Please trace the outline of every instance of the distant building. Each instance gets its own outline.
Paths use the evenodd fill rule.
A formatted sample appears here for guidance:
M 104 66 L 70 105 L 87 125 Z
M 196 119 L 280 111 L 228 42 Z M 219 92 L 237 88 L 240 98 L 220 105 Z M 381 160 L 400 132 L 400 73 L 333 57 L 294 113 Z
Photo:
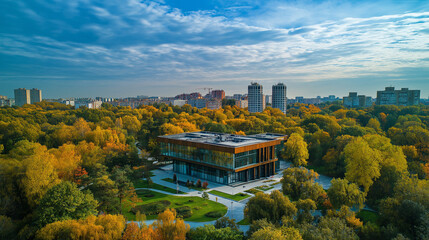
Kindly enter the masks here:
M 14 90 L 15 100 L 16 105 L 21 106 L 22 106 L 25 104 L 32 104 L 43 101 L 42 100 L 42 95 L 41 90 L 35 89 L 36 88 L 30 89 L 20 88 Z
M 207 99 L 201 98 L 195 98 L 197 99 L 192 99 L 188 100 L 188 104 L 189 104 L 193 107 L 195 107 L 199 109 L 205 108 L 206 106 Z
M 278 83 L 277 85 L 273 85 L 272 88 L 272 107 L 280 109 L 282 112 L 286 114 L 287 104 L 287 96 L 286 91 L 287 93 L 287 86 L 282 83 Z
M 8 99 L 7 96 L 0 95 L 0 100 L 7 100 Z
M 248 111 L 252 113 L 258 112 L 262 112 L 264 110 L 265 106 L 265 97 L 263 93 L 263 86 L 255 82 L 252 82 L 248 87 Z
M 212 100 L 207 100 L 206 103 L 206 107 L 209 109 L 213 110 L 220 109 L 222 106 L 222 101 L 219 99 L 210 99 Z
M 397 90 L 396 91 L 394 87 L 386 87 L 384 91 L 377 91 L 377 95 L 376 104 L 379 105 L 398 105 L 405 106 L 418 105 L 420 102 L 420 90 L 410 90 L 407 88 L 401 88 L 401 90 Z
M 42 100 L 42 91 L 35 88 L 34 88 L 30 90 L 30 98 L 31 104 L 38 103 L 36 102 L 41 102 Z
M 178 106 L 180 107 L 188 103 L 187 102 L 186 100 L 175 99 L 177 100 L 173 100 L 173 104 L 174 106 Z
M 243 96 L 242 94 L 234 94 L 233 97 L 233 99 L 237 100 L 241 100 Z
M 184 93 L 176 96 L 175 98 L 177 99 L 186 100 L 200 98 L 202 97 L 200 93 L 196 92 L 188 94 L 186 94 Z
M 212 90 L 210 94 L 211 98 L 217 99 L 221 100 L 225 98 L 225 91 L 223 90 Z
M 345 97 L 343 97 L 343 105 L 346 107 L 354 108 L 355 107 L 370 107 L 372 104 L 372 98 L 369 96 L 361 95 L 357 95 L 357 92 L 349 92 L 349 95 Z
M 101 101 L 94 100 L 90 100 L 88 101 L 76 101 L 75 103 L 75 107 L 76 109 L 81 107 L 82 106 L 86 107 L 90 109 L 97 109 L 101 108 L 101 106 L 103 102 Z
M 63 103 L 63 104 L 71 106 L 75 106 L 75 101 L 73 100 L 65 100 L 61 102 Z
M 265 106 L 273 104 L 272 103 L 272 95 L 264 95 L 265 97 Z
M 244 99 L 240 100 L 235 100 L 235 105 L 240 108 L 247 108 L 248 106 L 248 100 L 243 100 Z
M 30 94 L 30 90 L 28 90 L 24 88 L 18 88 L 20 89 L 15 89 L 14 92 L 15 100 L 15 104 L 18 106 L 22 106 L 26 104 L 31 104 Z
M 11 107 L 11 106 L 15 105 L 15 100 L 13 99 L 9 99 L 5 96 L 0 96 L 0 107 L 7 106 Z

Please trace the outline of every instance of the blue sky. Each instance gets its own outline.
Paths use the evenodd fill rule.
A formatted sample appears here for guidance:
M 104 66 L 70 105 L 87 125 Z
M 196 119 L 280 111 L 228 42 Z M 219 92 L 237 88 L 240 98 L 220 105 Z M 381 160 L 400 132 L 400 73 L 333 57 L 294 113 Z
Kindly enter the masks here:
M 405 87 L 421 90 L 421 96 L 427 99 L 429 92 L 429 1 L 406 0 L 398 1 L 304 1 L 254 0 L 239 1 L 219 0 L 170 0 L 148 1 L 122 0 L 34 0 L 30 1 L 1 0 L 0 7 L 0 95 L 13 96 L 13 89 L 20 87 L 43 89 L 44 98 L 97 96 L 114 97 L 143 95 L 172 96 L 206 87 L 225 90 L 228 96 L 234 93 L 245 93 L 250 82 L 255 81 L 263 84 L 265 94 L 271 94 L 271 85 L 283 81 L 288 87 L 288 97 L 302 96 L 311 97 L 334 94 L 341 97 L 352 91 L 375 97 L 377 90 L 382 90 L 386 86 Z

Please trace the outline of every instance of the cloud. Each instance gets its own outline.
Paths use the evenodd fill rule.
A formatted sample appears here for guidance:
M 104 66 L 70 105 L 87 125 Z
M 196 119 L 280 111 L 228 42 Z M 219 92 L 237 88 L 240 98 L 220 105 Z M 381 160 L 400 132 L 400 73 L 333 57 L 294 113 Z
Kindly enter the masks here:
M 363 78 L 367 76 L 381 76 L 392 79 L 399 75 L 404 79 L 408 76 L 418 82 L 423 82 L 419 86 L 428 86 L 418 74 L 411 74 L 409 69 L 421 69 L 428 68 L 427 54 L 429 21 L 429 12 L 396 13 L 377 16 L 363 16 L 357 13 L 373 5 L 366 3 L 352 14 L 335 13 L 333 18 L 327 18 L 327 12 L 342 8 L 348 11 L 355 5 L 350 3 L 332 5 L 332 1 L 320 4 L 292 5 L 274 1 L 262 7 L 235 6 L 230 4 L 226 10 L 217 9 L 186 12 L 159 2 L 129 0 L 125 1 L 50 1 L 38 0 L 33 2 L 7 1 L 5 7 L 0 10 L 0 23 L 15 21 L 16 27 L 7 26 L 0 28 L 0 79 L 8 78 L 19 80 L 32 75 L 36 80 L 51 75 L 58 81 L 120 81 L 138 85 L 144 83 L 151 85 L 154 80 L 167 87 L 180 82 L 182 89 L 205 82 L 216 84 L 220 87 L 233 89 L 238 82 L 245 86 L 251 80 L 271 83 L 282 81 L 299 83 Z M 174 95 L 178 89 L 151 90 L 155 93 Z M 230 11 L 238 11 L 233 17 L 223 13 Z M 320 11 L 320 16 L 310 17 L 316 11 Z M 129 86 L 130 91 L 136 90 Z

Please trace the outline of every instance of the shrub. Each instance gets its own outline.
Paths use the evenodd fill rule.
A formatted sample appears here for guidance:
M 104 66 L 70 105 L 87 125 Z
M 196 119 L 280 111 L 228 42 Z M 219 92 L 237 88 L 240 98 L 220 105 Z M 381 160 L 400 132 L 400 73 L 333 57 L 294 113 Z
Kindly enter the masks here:
M 199 178 L 196 183 L 196 187 L 199 188 L 203 187 L 202 186 L 201 181 Z
M 202 184 L 202 188 L 205 189 L 207 189 L 208 185 L 208 182 L 203 182 Z
M 203 207 L 196 206 L 195 208 L 194 206 L 194 210 L 199 210 Z
M 222 211 L 212 211 L 205 214 L 206 217 L 215 218 L 219 218 L 223 216 L 224 215 Z
M 188 200 L 188 202 L 193 203 L 194 201 L 195 200 L 192 199 Z
M 191 208 L 188 206 L 184 206 L 176 208 L 175 209 L 177 213 L 177 217 L 183 218 L 187 218 L 191 217 L 193 213 L 192 212 Z
M 170 201 L 166 200 L 162 200 L 160 201 L 151 203 L 137 206 L 132 208 L 131 211 L 131 212 L 135 214 L 140 211 L 141 214 L 150 215 L 155 215 L 164 212 L 171 203 Z

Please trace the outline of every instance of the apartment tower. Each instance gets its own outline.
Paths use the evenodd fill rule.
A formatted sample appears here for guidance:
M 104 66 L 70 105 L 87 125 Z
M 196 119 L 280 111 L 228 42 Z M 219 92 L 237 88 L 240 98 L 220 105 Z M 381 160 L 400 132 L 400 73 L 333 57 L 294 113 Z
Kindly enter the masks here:
M 272 107 L 280 109 L 282 112 L 286 114 L 287 104 L 287 86 L 282 83 L 278 83 L 277 85 L 273 85 L 272 88 Z

